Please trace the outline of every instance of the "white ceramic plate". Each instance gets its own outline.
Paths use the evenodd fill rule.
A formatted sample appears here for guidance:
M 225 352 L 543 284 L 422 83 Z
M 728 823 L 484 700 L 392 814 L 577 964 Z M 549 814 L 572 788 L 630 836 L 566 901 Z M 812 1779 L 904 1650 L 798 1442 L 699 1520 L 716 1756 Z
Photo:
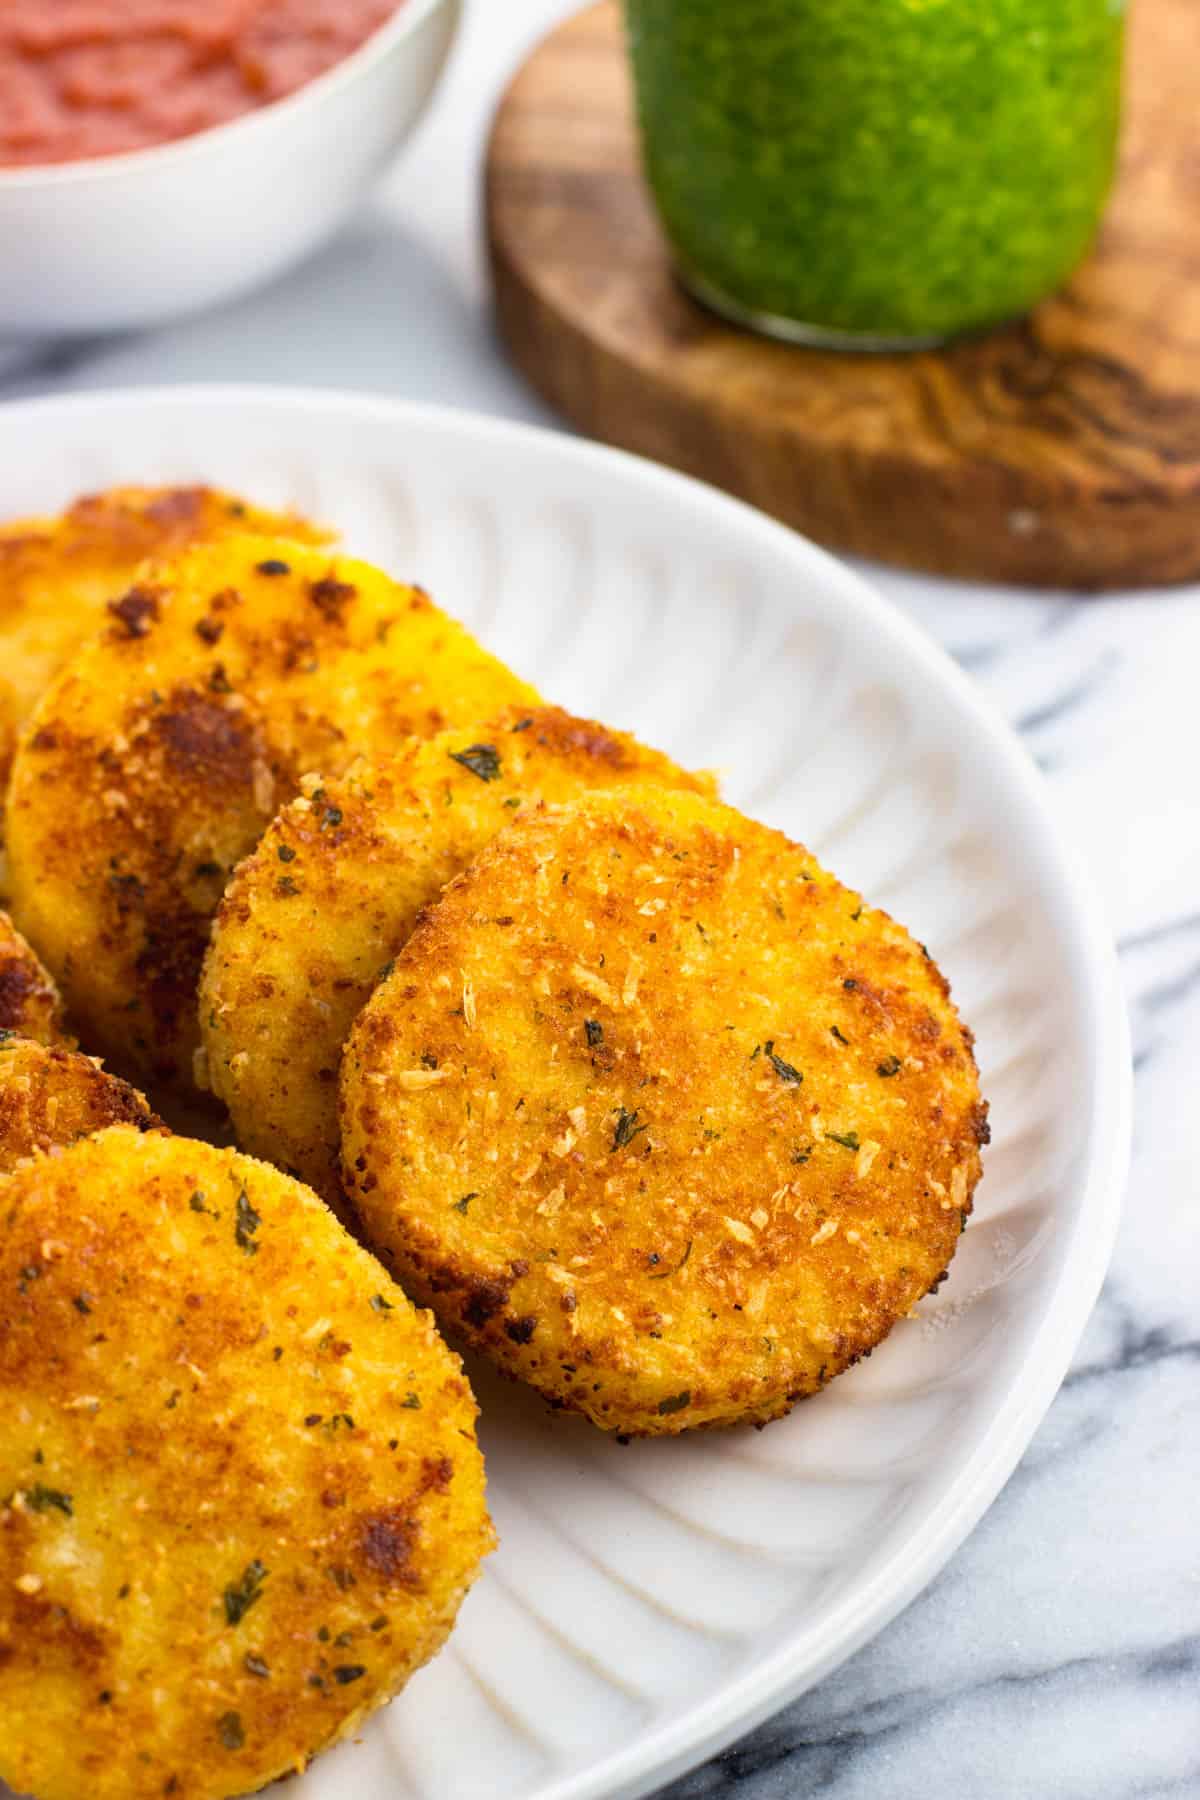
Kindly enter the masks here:
M 1015 1465 L 1063 1375 L 1110 1258 L 1127 1158 L 1130 1061 L 1114 962 L 1094 907 L 1054 837 L 1036 774 L 1019 745 L 948 658 L 853 575 L 805 541 L 719 493 L 620 453 L 506 423 L 334 394 L 212 388 L 100 396 L 0 407 L 0 513 L 56 508 L 80 490 L 123 480 L 212 480 L 273 504 L 292 503 L 342 527 L 351 546 L 423 585 L 552 698 L 637 732 L 685 761 L 724 767 L 729 798 L 804 840 L 839 873 L 908 924 L 946 970 L 977 1041 L 994 1134 L 974 1215 L 945 1286 L 866 1363 L 769 1429 L 621 1446 L 480 1374 L 490 1492 L 501 1545 L 467 1602 L 449 1647 L 370 1728 L 286 1789 L 291 1800 L 558 1800 L 639 1795 L 703 1758 L 837 1665 L 920 1591 L 967 1533 Z

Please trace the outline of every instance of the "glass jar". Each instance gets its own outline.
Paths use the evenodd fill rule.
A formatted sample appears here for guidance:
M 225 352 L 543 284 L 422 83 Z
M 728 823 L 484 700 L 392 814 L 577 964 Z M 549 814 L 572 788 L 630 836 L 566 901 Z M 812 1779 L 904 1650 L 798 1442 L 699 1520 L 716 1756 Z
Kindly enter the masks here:
M 683 283 L 717 311 L 784 339 L 865 347 L 913 346 L 1011 319 L 1055 290 L 1083 258 L 1094 236 L 1112 176 L 1119 116 L 1124 0 L 625 0 L 645 171 Z

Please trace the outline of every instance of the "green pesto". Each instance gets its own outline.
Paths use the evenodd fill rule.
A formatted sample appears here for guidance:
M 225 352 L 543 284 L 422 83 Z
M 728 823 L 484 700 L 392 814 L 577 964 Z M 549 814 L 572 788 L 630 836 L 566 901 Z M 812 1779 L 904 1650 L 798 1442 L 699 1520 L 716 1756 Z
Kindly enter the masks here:
M 1094 235 L 1110 183 L 1119 117 L 1124 0 L 708 0 L 626 0 L 646 173 L 682 273 L 738 309 L 839 333 L 896 338 L 938 337 L 1015 317 L 1058 287 L 1083 257 Z

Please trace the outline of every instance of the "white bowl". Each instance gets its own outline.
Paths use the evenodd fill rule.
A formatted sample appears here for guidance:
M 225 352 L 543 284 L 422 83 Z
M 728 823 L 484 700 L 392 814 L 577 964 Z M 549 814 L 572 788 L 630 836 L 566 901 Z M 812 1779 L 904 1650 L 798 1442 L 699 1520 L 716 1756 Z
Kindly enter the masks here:
M 293 504 L 341 528 L 350 547 L 421 583 L 552 699 L 633 730 L 683 761 L 722 768 L 728 798 L 807 841 L 829 865 L 908 924 L 945 969 L 976 1040 L 993 1133 L 973 1217 L 944 1284 L 869 1359 L 761 1434 L 745 1429 L 621 1445 L 477 1369 L 490 1502 L 500 1536 L 446 1649 L 361 1734 L 273 1792 L 282 1800 L 631 1800 L 710 1753 L 825 1674 L 890 1620 L 938 1571 L 1012 1471 L 1061 1380 L 1100 1285 L 1117 1226 L 1129 1145 L 1130 1063 L 1119 977 L 1100 914 L 1057 837 L 1033 763 L 971 682 L 932 641 L 849 570 L 795 534 L 719 492 L 618 451 L 505 422 L 352 396 L 213 386 L 0 405 L 0 517 L 56 509 L 80 489 L 121 481 L 214 480 L 273 505 Z M 973 1594 L 975 1636 L 995 1633 L 986 1591 Z
M 143 327 L 211 304 L 264 281 L 325 239 L 363 194 L 416 123 L 435 87 L 457 25 L 462 0 L 401 0 L 395 15 L 353 54 L 290 96 L 222 126 L 145 150 L 60 164 L 0 168 L 0 336 L 31 337 Z

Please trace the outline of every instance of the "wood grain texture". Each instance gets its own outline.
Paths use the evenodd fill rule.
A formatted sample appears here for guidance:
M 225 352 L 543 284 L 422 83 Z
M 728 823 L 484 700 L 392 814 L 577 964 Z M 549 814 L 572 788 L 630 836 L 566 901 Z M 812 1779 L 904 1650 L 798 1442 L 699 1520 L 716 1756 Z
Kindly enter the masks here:
M 776 345 L 718 321 L 677 287 L 639 170 L 617 0 L 604 0 L 563 24 L 536 49 L 503 96 L 490 139 L 486 183 L 488 236 L 499 328 L 515 361 L 538 390 L 585 431 L 716 483 L 835 548 L 954 576 L 1083 589 L 1170 583 L 1200 576 L 1200 142 L 1200 9 L 1195 0 L 1143 0 L 1133 6 L 1125 130 L 1120 175 L 1097 250 L 1064 291 L 1016 325 L 936 351 L 904 355 L 841 354 Z

